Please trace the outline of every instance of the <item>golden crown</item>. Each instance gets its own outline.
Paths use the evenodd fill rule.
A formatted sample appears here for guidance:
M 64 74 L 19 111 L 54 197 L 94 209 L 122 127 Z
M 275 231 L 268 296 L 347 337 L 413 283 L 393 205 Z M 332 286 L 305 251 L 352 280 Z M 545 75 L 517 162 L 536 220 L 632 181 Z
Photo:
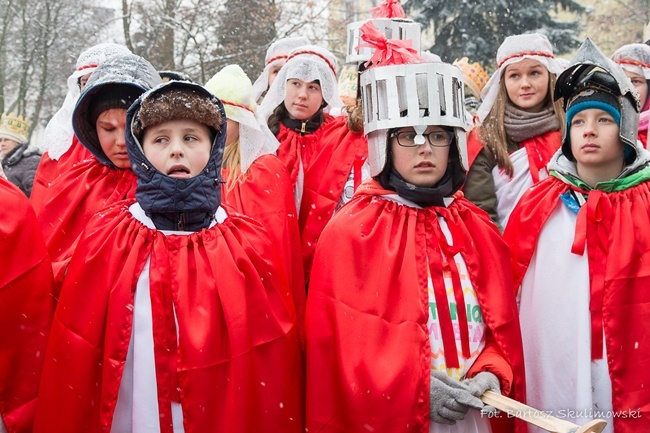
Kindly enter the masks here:
M 16 116 L 14 113 L 6 114 L 3 113 L 0 119 L 0 131 L 4 131 L 9 133 L 18 135 L 23 137 L 27 137 L 29 132 L 29 123 L 26 119 L 21 116 Z
M 480 99 L 481 92 L 489 80 L 489 76 L 480 64 L 476 62 L 471 65 L 467 57 L 464 57 L 453 62 L 453 64 L 459 68 L 466 79 L 465 82 L 470 89 L 475 95 L 476 97 Z

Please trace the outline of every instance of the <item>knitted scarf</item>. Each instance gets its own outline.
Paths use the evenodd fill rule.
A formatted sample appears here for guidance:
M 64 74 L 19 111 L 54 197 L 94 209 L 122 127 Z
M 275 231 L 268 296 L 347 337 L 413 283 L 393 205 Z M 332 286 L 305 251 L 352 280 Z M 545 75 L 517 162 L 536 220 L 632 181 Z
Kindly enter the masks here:
M 545 106 L 542 111 L 535 113 L 525 111 L 509 103 L 505 106 L 504 119 L 504 125 L 507 137 L 514 143 L 519 143 L 527 139 L 552 131 L 559 130 L 561 126 L 560 121 L 556 118 L 552 103 Z

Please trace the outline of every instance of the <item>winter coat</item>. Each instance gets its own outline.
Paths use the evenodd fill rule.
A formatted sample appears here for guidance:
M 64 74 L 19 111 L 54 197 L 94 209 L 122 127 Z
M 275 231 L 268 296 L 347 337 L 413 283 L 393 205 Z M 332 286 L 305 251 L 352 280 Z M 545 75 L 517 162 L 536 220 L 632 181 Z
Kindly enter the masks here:
M 2 161 L 2 167 L 8 180 L 12 183 L 17 186 L 29 197 L 31 193 L 34 177 L 41 158 L 41 153 L 35 148 L 29 148 L 29 143 L 18 146 L 8 153 Z

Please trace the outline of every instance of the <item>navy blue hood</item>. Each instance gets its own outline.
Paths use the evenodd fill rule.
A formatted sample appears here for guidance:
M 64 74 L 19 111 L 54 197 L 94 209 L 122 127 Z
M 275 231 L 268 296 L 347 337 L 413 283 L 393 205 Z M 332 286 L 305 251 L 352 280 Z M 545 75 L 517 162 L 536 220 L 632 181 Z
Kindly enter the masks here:
M 91 74 L 84 90 L 76 104 L 72 119 L 74 132 L 79 140 L 98 160 L 102 164 L 113 168 L 117 168 L 105 154 L 100 145 L 95 124 L 98 116 L 101 112 L 111 108 L 122 108 L 127 109 L 141 94 L 163 82 L 152 65 L 144 59 L 134 54 L 126 54 L 113 57 L 104 62 Z
M 127 111 L 126 145 L 131 163 L 131 169 L 137 175 L 136 199 L 147 215 L 151 218 L 158 229 L 171 230 L 197 231 L 209 226 L 221 202 L 221 167 L 226 138 L 226 117 L 223 105 L 219 99 L 200 85 L 181 81 L 171 81 L 158 86 L 143 94 Z M 143 99 L 162 93 L 171 89 L 186 89 L 204 95 L 215 107 L 214 116 L 223 119 L 219 130 L 211 129 L 214 134 L 210 156 L 207 164 L 200 174 L 188 179 L 172 178 L 156 169 L 144 155 L 140 138 L 135 135 L 134 130 L 140 131 L 138 116 Z M 193 107 L 187 107 L 188 112 Z

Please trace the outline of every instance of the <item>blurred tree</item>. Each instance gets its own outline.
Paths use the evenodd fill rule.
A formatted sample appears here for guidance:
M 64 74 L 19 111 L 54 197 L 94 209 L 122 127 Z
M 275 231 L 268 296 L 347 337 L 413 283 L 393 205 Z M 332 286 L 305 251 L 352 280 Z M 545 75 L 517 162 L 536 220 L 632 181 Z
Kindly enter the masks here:
M 623 45 L 630 43 L 639 43 L 644 42 L 643 35 L 644 26 L 650 22 L 650 0 L 601 0 L 593 2 L 595 6 L 588 9 L 586 21 L 586 32 L 597 44 L 600 49 L 606 54 L 610 54 Z
M 0 112 L 13 112 L 30 120 L 32 131 L 42 119 L 47 120 L 60 106 L 67 91 L 66 78 L 72 72 L 78 54 L 84 49 L 94 44 L 96 31 L 108 17 L 105 9 L 97 9 L 76 0 L 0 0 Z
M 491 69 L 499 46 L 506 36 L 531 32 L 538 32 L 546 35 L 554 45 L 557 54 L 569 52 L 582 43 L 577 37 L 581 30 L 578 20 L 563 22 L 555 19 L 552 14 L 562 10 L 583 14 L 585 8 L 573 0 L 411 0 L 406 4 L 415 20 L 427 27 L 432 24 L 436 42 L 429 49 L 440 56 L 444 61 L 451 62 L 460 57 L 467 56 L 473 61 L 477 61 Z
M 275 27 L 278 16 L 275 0 L 225 0 L 224 11 L 219 18 L 219 35 L 220 41 L 219 48 L 213 54 L 220 69 L 228 64 L 238 64 L 253 81 L 264 67 L 266 48 L 276 39 L 276 31 Z

